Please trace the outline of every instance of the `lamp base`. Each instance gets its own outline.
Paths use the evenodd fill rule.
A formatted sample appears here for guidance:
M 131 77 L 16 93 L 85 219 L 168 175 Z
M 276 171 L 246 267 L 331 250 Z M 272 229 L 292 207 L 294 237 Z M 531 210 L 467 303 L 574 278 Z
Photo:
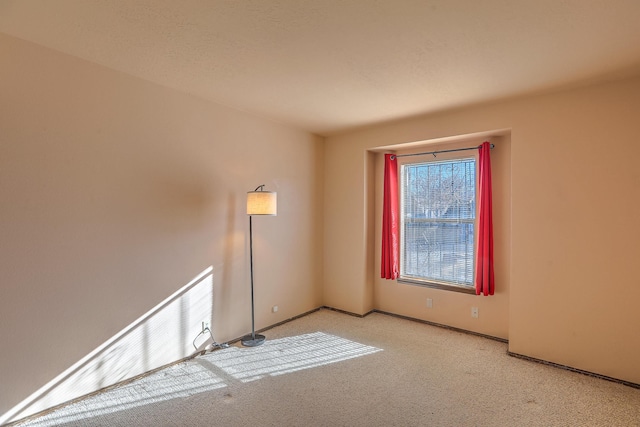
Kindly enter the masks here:
M 266 339 L 267 338 L 263 335 L 256 334 L 254 335 L 250 335 L 244 336 L 241 340 L 242 345 L 250 347 L 254 347 L 263 344 Z

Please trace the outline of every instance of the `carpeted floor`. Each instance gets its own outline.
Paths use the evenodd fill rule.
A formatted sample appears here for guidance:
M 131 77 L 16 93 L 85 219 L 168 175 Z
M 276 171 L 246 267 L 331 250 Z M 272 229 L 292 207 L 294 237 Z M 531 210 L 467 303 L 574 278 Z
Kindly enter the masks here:
M 170 367 L 138 380 L 88 398 L 26 423 L 22 426 L 373 426 L 640 426 L 640 390 L 619 384 L 508 356 L 506 344 L 484 338 L 375 313 L 359 318 L 328 310 L 322 310 L 267 331 L 267 343 L 257 348 L 229 347 Z

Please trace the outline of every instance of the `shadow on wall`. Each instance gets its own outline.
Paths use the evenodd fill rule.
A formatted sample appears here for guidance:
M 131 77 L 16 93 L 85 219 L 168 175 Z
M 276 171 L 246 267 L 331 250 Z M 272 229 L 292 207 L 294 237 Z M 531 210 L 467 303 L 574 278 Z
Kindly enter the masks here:
M 197 333 L 202 330 L 202 321 L 211 322 L 213 302 L 213 267 L 209 266 L 191 281 L 137 320 L 132 323 L 6 413 L 0 417 L 0 425 L 26 417 L 151 370 L 186 357 L 195 352 L 194 344 L 201 350 L 210 342 L 200 336 L 200 340 L 194 343 Z

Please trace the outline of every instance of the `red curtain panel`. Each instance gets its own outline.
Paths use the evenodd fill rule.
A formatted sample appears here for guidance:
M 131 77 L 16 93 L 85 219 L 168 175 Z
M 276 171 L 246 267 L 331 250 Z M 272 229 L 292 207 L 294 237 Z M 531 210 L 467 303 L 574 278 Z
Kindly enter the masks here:
M 492 205 L 492 187 L 491 180 L 490 143 L 485 141 L 479 148 L 479 208 L 478 231 L 478 245 L 476 265 L 476 282 L 475 287 L 477 295 L 483 294 L 485 296 L 494 294 L 493 240 Z
M 397 159 L 393 154 L 385 154 L 384 189 L 382 228 L 381 278 L 388 279 L 396 279 L 399 275 L 399 207 L 398 184 Z

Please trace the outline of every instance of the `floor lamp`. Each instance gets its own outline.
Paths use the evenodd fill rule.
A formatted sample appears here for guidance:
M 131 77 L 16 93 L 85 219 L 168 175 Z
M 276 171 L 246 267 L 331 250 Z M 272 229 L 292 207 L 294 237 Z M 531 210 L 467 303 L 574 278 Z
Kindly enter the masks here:
M 264 191 L 264 185 L 260 185 L 253 191 L 247 193 L 247 215 L 249 215 L 250 251 L 250 269 L 251 291 L 251 303 L 252 325 L 252 331 L 250 335 L 244 336 L 241 340 L 242 345 L 252 347 L 260 345 L 266 340 L 264 335 L 255 334 L 255 316 L 254 293 L 253 249 L 252 238 L 252 215 L 266 215 L 273 216 L 277 215 L 277 192 Z

